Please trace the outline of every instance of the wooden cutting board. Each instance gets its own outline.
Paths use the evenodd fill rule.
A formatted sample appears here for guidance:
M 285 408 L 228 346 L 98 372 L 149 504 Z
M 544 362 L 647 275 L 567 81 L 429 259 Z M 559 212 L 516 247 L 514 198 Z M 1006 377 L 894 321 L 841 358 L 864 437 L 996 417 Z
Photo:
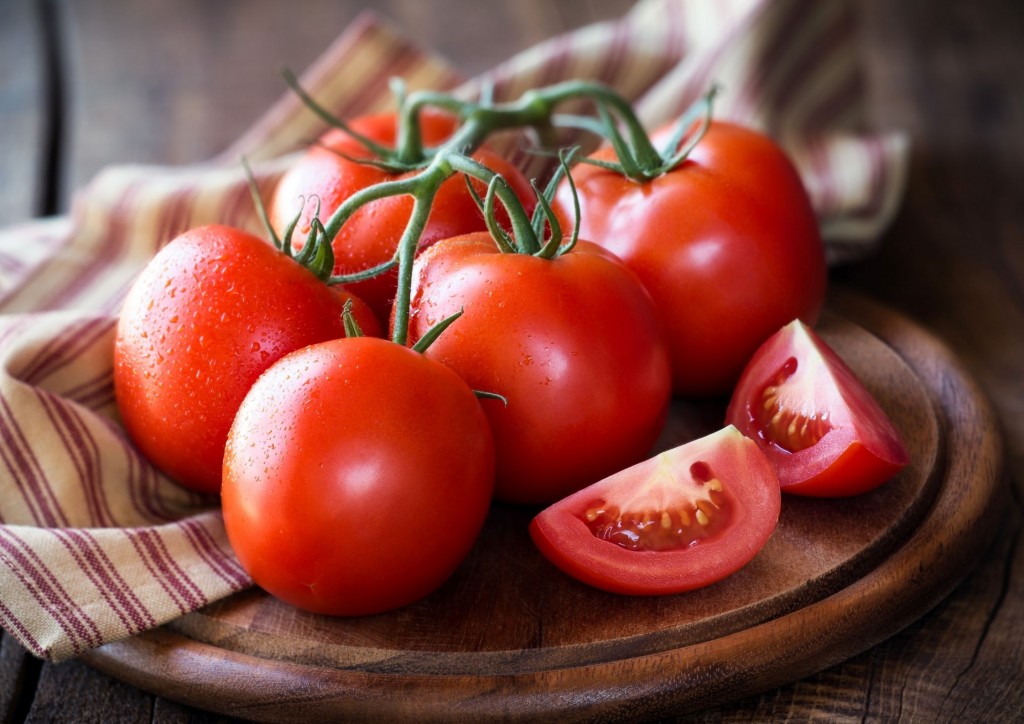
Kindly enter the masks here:
M 842 501 L 784 497 L 780 525 L 764 550 L 746 568 L 707 589 L 674 596 L 635 599 L 596 591 L 561 574 L 536 551 L 526 531 L 534 510 L 495 504 L 482 538 L 465 564 L 441 590 L 419 603 L 389 614 L 350 619 L 329 618 L 300 612 L 254 589 L 216 603 L 162 628 L 88 653 L 84 659 L 96 668 L 156 694 L 218 712 L 250 719 L 302 722 L 329 718 L 399 721 L 529 719 L 647 718 L 694 711 L 799 679 L 859 653 L 899 631 L 945 597 L 992 540 L 1004 494 L 1002 443 L 991 409 L 971 379 L 943 345 L 913 323 L 860 296 L 835 293 L 818 329 L 867 384 L 904 435 L 913 461 L 897 478 L 870 494 Z M 675 403 L 660 444 L 667 448 L 721 427 L 725 402 Z

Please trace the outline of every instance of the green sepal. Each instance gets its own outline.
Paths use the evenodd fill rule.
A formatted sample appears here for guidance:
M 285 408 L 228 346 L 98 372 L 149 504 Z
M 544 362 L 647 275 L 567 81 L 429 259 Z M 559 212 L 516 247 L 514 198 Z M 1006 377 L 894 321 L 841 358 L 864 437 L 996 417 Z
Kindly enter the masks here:
M 479 399 L 493 399 L 501 401 L 506 408 L 508 405 L 508 399 L 504 396 L 498 393 L 478 390 L 473 389 L 473 394 Z
M 555 215 L 550 202 L 535 184 L 531 182 L 537 197 L 538 203 L 537 209 L 541 211 L 550 231 L 550 235 L 541 248 L 533 255 L 541 258 L 550 259 L 558 255 L 558 251 L 563 238 L 563 234 L 560 223 Z
M 327 236 L 322 223 L 317 216 L 311 221 L 311 227 L 306 244 L 295 259 L 309 270 L 321 281 L 328 282 L 331 278 L 333 271 L 335 259 L 331 243 Z
M 538 192 L 538 204 L 533 220 L 535 232 L 543 239 L 545 221 L 551 230 L 551 236 L 536 256 L 549 259 L 562 255 L 574 248 L 578 239 L 578 231 L 580 215 L 580 208 L 577 191 L 570 172 L 570 164 L 580 148 L 576 146 L 569 149 L 561 149 L 558 154 L 559 164 L 542 193 Z M 574 223 L 569 242 L 563 245 L 564 231 L 550 206 L 559 186 L 564 178 L 569 185 L 574 207 Z
M 468 192 L 481 213 L 490 234 L 501 253 L 516 253 L 516 248 L 514 242 L 505 230 L 500 227 L 494 220 L 495 201 L 497 186 L 501 177 L 496 174 L 488 183 L 486 198 L 482 200 L 472 183 L 472 177 L 464 174 L 464 178 Z
M 412 347 L 413 351 L 424 353 L 450 325 L 456 321 L 464 313 L 464 309 L 442 320 L 430 328 Z
M 624 174 L 633 179 L 647 178 L 646 173 L 640 167 L 632 151 L 619 130 L 616 123 L 611 115 L 602 104 L 598 104 L 597 109 L 603 123 L 606 137 L 611 144 L 620 163 Z
M 394 154 L 393 150 L 374 141 L 365 135 L 355 131 L 347 124 L 317 102 L 301 85 L 297 77 L 290 69 L 285 68 L 281 72 L 286 84 L 298 95 L 305 105 L 326 123 L 331 126 L 343 130 L 372 153 L 382 158 L 387 158 Z
M 240 160 L 242 166 L 244 170 L 251 196 L 259 218 L 272 242 L 276 248 L 281 249 L 282 243 L 270 221 L 268 213 L 253 172 L 247 158 L 243 155 Z
M 712 120 L 712 107 L 714 98 L 720 90 L 720 86 L 715 84 L 699 99 L 689 107 L 676 125 L 676 129 L 670 141 L 662 151 L 663 164 L 662 173 L 667 172 L 679 166 L 690 154 L 706 133 Z M 699 114 L 701 118 L 701 125 L 697 130 L 680 149 L 674 150 L 682 141 Z
M 278 236 L 271 223 L 253 174 L 247 160 L 243 156 L 241 160 L 258 215 L 275 247 L 307 269 L 322 281 L 330 283 L 334 262 L 333 248 L 319 219 L 320 201 L 317 197 L 314 216 L 306 243 L 298 253 L 293 253 L 291 239 L 304 210 L 306 201 L 303 197 L 299 210 L 286 227 L 283 239 Z
M 396 160 L 386 159 L 382 157 L 356 157 L 324 144 L 319 140 L 311 142 L 311 145 L 322 149 L 337 156 L 342 159 L 351 163 L 372 167 L 389 174 L 400 173 L 414 170 L 420 167 L 419 165 L 404 164 Z
M 351 299 L 347 299 L 344 305 L 342 314 L 345 333 L 345 337 L 349 339 L 361 337 L 364 335 L 359 325 L 352 312 L 353 302 Z
M 285 230 L 283 237 L 279 242 L 279 247 L 283 253 L 294 258 L 292 251 L 292 238 L 295 230 L 301 218 L 307 201 L 305 197 L 300 197 L 301 203 L 298 210 L 289 222 Z

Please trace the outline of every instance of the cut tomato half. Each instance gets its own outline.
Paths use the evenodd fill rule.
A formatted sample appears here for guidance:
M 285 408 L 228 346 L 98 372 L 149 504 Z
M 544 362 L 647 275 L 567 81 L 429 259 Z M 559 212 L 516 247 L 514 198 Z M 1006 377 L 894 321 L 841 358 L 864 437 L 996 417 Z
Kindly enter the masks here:
M 756 442 L 764 451 L 778 477 L 784 492 L 819 497 L 844 497 L 866 492 L 886 482 L 908 463 L 909 457 L 898 431 L 858 377 L 828 345 L 806 325 L 796 319 L 767 340 L 749 362 L 736 387 L 725 420 Z
M 731 425 L 715 433 L 664 452 L 602 480 L 544 509 L 530 524 L 530 534 L 541 552 L 561 570 L 585 583 L 610 592 L 638 595 L 670 594 L 700 588 L 728 576 L 750 561 L 763 547 L 777 525 L 781 501 L 777 479 L 760 448 Z

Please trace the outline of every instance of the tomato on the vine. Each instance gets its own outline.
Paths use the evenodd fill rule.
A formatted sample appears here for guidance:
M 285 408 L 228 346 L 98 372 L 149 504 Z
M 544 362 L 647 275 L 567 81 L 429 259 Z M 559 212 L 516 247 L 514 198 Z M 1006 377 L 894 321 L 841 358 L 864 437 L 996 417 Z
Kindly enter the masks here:
M 530 534 L 543 555 L 567 574 L 590 585 L 611 592 L 636 595 L 655 595 L 677 593 L 706 586 L 730 575 L 754 558 L 767 542 L 777 524 L 782 499 L 776 477 L 759 447 L 730 426 L 710 435 L 669 450 L 600 481 L 543 510 L 530 524 Z
M 484 413 L 472 390 L 453 371 L 417 352 L 384 340 L 361 337 L 324 342 L 290 354 L 268 369 L 244 399 L 232 427 L 224 460 L 223 511 L 228 537 L 244 568 L 267 592 L 304 610 L 335 615 L 362 615 L 403 606 L 432 592 L 454 572 L 476 541 L 492 497 L 494 463 L 492 437 Z
M 273 194 L 270 215 L 272 226 L 281 234 L 299 210 L 300 201 L 305 200 L 297 230 L 304 236 L 317 209 L 323 222 L 349 197 L 368 186 L 407 177 L 413 172 L 392 172 L 373 164 L 377 159 L 354 137 L 342 129 L 332 128 L 283 175 Z M 413 199 L 405 194 L 377 200 L 362 207 L 343 225 L 334 240 L 335 274 L 359 272 L 387 262 L 393 257 L 413 208 Z M 421 248 L 444 238 L 486 229 L 484 220 L 463 178 L 455 174 L 441 185 L 432 203 L 428 220 L 418 242 Z M 397 271 L 393 270 L 370 279 L 349 285 L 350 290 L 367 303 L 383 325 L 387 323 L 397 283 Z M 393 113 L 359 117 L 348 124 L 352 130 L 383 146 L 394 146 L 397 133 L 397 116 Z M 504 177 L 524 202 L 533 198 L 531 186 L 523 174 L 507 160 L 487 148 L 481 148 L 473 154 L 474 159 Z M 447 139 L 457 127 L 457 118 L 434 110 L 420 113 L 420 130 L 424 146 L 435 146 Z M 482 194 L 485 187 L 474 180 L 477 191 Z
M 839 497 L 863 493 L 884 483 L 908 463 L 909 457 L 898 431 L 874 398 L 843 360 L 813 331 L 797 319 L 777 332 L 756 352 L 739 381 L 727 411 L 727 420 L 761 446 L 777 473 L 783 492 L 822 497 Z
M 713 395 L 729 392 L 751 354 L 777 329 L 796 317 L 813 324 L 822 306 L 826 283 L 825 258 L 815 216 L 798 174 L 781 149 L 765 135 L 729 123 L 713 122 L 682 164 L 647 182 L 635 182 L 612 170 L 580 162 L 572 171 L 581 210 L 579 236 L 609 248 L 635 271 L 654 298 L 667 331 L 671 351 L 675 392 L 686 395 Z M 573 223 L 572 195 L 564 182 L 557 197 L 559 215 L 568 229 Z M 608 146 L 592 154 L 599 161 L 616 161 L 616 153 Z M 668 141 L 666 132 L 654 136 L 655 146 Z
M 496 497 L 507 502 L 547 504 L 647 456 L 661 428 L 672 389 L 667 352 L 651 299 L 634 274 L 604 249 L 581 241 L 573 249 L 552 259 L 517 253 L 501 253 L 487 232 L 441 240 L 420 254 L 414 266 L 409 340 L 414 343 L 435 323 L 463 309 L 464 313 L 425 353 L 453 368 L 472 388 L 505 396 L 507 403 L 485 399 L 484 406 L 494 431 L 497 457 Z
M 313 273 L 265 241 L 246 232 L 226 226 L 204 226 L 183 233 L 158 252 L 138 276 L 125 299 L 118 322 L 114 353 L 114 387 L 120 416 L 131 439 L 152 462 L 184 486 L 211 494 L 220 489 L 223 452 L 231 421 L 246 392 L 264 370 L 286 353 L 315 342 L 344 336 L 342 313 L 346 300 L 354 300 L 354 315 L 367 333 L 381 334 L 370 310 L 348 292 L 326 286 Z

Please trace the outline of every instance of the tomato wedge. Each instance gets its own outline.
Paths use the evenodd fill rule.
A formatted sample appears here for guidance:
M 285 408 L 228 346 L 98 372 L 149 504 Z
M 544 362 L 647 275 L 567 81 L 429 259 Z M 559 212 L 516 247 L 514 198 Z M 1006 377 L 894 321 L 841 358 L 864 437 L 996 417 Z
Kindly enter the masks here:
M 703 587 L 722 579 L 744 566 L 762 549 L 776 527 L 782 502 L 777 479 L 760 448 L 730 425 L 710 435 L 669 450 L 600 481 L 546 508 L 532 520 L 529 531 L 536 545 L 548 559 L 567 574 L 597 588 L 616 593 L 636 595 L 672 594 Z
M 898 431 L 858 377 L 828 345 L 805 324 L 796 319 L 767 340 L 755 354 L 742 374 L 727 411 L 726 420 L 756 442 L 763 450 L 775 470 L 784 492 L 817 497 L 843 497 L 864 493 L 886 482 L 908 463 L 909 456 Z

